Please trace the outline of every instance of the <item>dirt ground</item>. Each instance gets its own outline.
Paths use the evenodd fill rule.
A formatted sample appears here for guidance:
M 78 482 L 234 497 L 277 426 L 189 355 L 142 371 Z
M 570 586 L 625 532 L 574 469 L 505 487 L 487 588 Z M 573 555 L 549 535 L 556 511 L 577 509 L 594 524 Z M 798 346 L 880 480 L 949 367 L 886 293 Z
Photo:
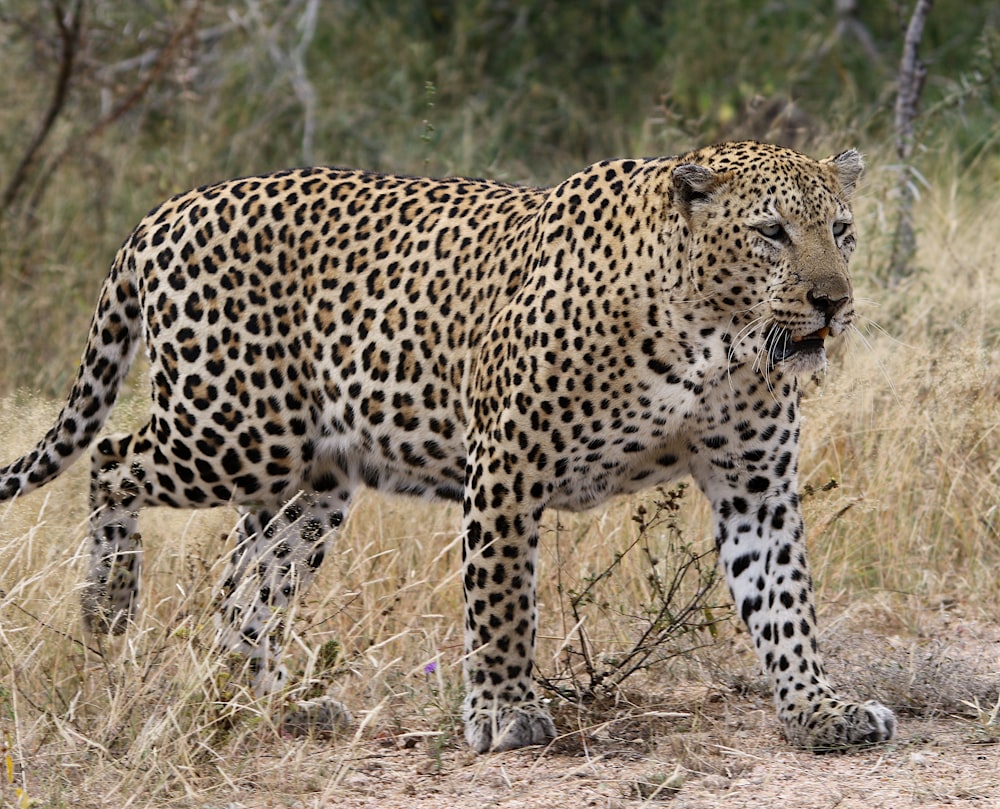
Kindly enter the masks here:
M 865 693 L 869 688 L 900 711 L 899 735 L 892 743 L 869 749 L 821 756 L 792 749 L 781 736 L 763 679 L 748 669 L 735 673 L 708 669 L 706 678 L 655 697 L 647 693 L 641 704 L 590 706 L 583 712 L 565 705 L 555 711 L 556 724 L 565 734 L 548 747 L 479 756 L 432 733 L 384 734 L 353 741 L 355 753 L 307 799 L 300 791 L 285 803 L 242 801 L 226 805 L 228 809 L 255 809 L 259 806 L 334 807 L 353 809 L 593 807 L 669 806 L 687 809 L 780 807 L 784 809 L 864 809 L 908 807 L 1000 807 L 1000 731 L 987 715 L 970 710 L 967 701 L 996 700 L 1000 674 L 1000 626 L 972 621 L 941 613 L 905 637 L 857 629 L 875 616 L 857 616 L 828 639 L 832 675 Z M 330 755 L 320 742 L 301 742 L 315 747 L 304 759 Z
M 723 713 L 706 731 L 665 736 L 651 749 L 627 736 L 616 738 L 614 725 L 596 733 L 584 745 L 579 739 L 558 741 L 550 751 L 531 750 L 481 756 L 464 751 L 433 752 L 428 740 L 407 740 L 374 744 L 342 773 L 337 788 L 326 787 L 328 798 L 311 805 L 380 809 L 499 807 L 628 807 L 660 804 L 691 809 L 722 807 L 782 807 L 786 809 L 831 809 L 959 806 L 1000 808 L 1000 745 L 972 743 L 968 721 L 904 719 L 895 743 L 866 751 L 819 756 L 790 749 L 780 736 L 768 706 L 728 700 Z

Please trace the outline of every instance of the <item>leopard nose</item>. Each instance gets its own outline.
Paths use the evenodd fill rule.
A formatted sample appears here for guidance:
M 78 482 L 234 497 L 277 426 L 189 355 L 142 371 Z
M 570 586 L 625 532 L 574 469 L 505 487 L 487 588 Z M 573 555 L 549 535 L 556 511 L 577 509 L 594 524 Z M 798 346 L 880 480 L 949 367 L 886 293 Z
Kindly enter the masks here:
M 807 294 L 807 301 L 823 314 L 829 322 L 843 306 L 848 302 L 849 296 L 845 295 L 835 298 L 816 290 L 810 290 Z

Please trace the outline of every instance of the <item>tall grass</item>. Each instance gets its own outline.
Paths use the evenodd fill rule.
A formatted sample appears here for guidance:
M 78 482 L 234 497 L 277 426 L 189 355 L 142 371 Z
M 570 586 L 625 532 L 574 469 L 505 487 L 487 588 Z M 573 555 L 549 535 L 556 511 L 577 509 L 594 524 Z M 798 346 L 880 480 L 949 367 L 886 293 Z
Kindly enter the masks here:
M 1000 260 L 990 234 L 1000 212 L 1000 201 L 955 193 L 960 177 L 926 193 L 920 227 L 919 275 L 905 287 L 885 291 L 873 284 L 873 263 L 885 259 L 876 249 L 856 272 L 861 319 L 857 334 L 848 340 L 827 379 L 808 405 L 803 467 L 805 481 L 818 486 L 830 477 L 840 482 L 834 496 L 815 497 L 812 536 L 829 562 L 824 586 L 867 586 L 917 596 L 946 591 L 963 592 L 989 611 L 995 609 L 998 592 L 997 563 L 1000 547 L 997 508 L 1000 500 Z M 858 211 L 865 230 L 873 236 L 885 225 L 877 175 L 867 198 L 861 200 Z M 983 167 L 995 174 L 996 164 Z

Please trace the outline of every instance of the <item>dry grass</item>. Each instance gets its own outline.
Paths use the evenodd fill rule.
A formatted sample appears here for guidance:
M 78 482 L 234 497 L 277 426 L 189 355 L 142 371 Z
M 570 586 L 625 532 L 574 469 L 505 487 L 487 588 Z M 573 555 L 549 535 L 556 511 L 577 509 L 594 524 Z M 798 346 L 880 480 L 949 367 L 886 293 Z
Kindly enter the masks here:
M 451 785 L 492 783 L 491 759 L 466 757 L 459 742 L 461 632 L 456 509 L 364 495 L 295 619 L 289 652 L 305 693 L 332 688 L 355 710 L 359 723 L 330 744 L 284 738 L 271 724 L 269 707 L 236 693 L 211 652 L 210 599 L 233 514 L 150 511 L 142 519 L 147 557 L 143 614 L 126 638 L 103 644 L 80 633 L 77 600 L 86 548 L 85 463 L 46 489 L 0 509 L 0 718 L 14 782 L 0 785 L 0 805 L 16 804 L 15 786 L 43 806 L 306 806 L 367 805 L 362 796 L 418 796 L 405 773 Z M 888 293 L 865 281 L 872 264 L 859 267 L 859 298 L 894 302 L 860 307 L 872 324 L 842 348 L 828 377 L 808 396 L 802 475 L 820 608 L 834 675 L 919 717 L 968 714 L 967 743 L 997 738 L 989 716 L 1000 678 L 990 639 L 969 628 L 997 622 L 1000 609 L 1000 265 L 994 242 L 1000 203 L 972 205 L 953 193 L 937 193 L 925 201 L 919 261 L 927 269 L 907 288 Z M 612 778 L 618 801 L 655 801 L 684 791 L 687 777 L 734 779 L 751 764 L 729 752 L 777 729 L 739 627 L 726 622 L 694 638 L 711 646 L 635 677 L 616 693 L 593 705 L 554 704 L 561 729 L 573 732 L 557 744 L 554 755 L 637 763 Z M 581 516 L 548 514 L 543 547 L 541 670 L 550 676 L 563 671 L 579 641 L 565 595 L 608 566 L 637 532 L 632 517 L 648 495 L 615 502 L 605 510 Z M 587 619 L 587 635 L 595 652 L 611 654 L 628 642 L 634 624 L 621 616 L 651 599 L 649 558 L 635 552 L 618 567 Z M 22 395 L 0 401 L 0 445 L 6 458 L 25 450 L 46 428 L 57 407 Z M 706 506 L 692 493 L 679 520 L 681 535 L 700 547 L 710 532 Z M 873 236 L 881 227 L 877 190 L 860 207 L 862 224 Z M 114 416 L 121 426 L 141 419 L 140 397 L 129 400 Z M 985 795 L 973 780 L 954 789 Z M 525 784 L 542 771 L 528 767 Z
M 997 201 L 976 204 L 951 194 L 929 197 L 922 226 L 919 262 L 924 270 L 905 288 L 886 292 L 867 286 L 862 272 L 858 293 L 864 324 L 808 407 L 802 468 L 804 482 L 819 487 L 831 478 L 841 484 L 835 496 L 819 498 L 810 508 L 811 530 L 827 589 L 869 587 L 907 595 L 969 598 L 994 611 L 998 594 L 996 568 L 1000 534 L 1000 335 L 1000 262 L 992 236 L 1000 209 Z M 883 226 L 875 208 L 861 205 L 872 232 Z M 884 300 L 882 306 L 865 306 L 864 299 Z

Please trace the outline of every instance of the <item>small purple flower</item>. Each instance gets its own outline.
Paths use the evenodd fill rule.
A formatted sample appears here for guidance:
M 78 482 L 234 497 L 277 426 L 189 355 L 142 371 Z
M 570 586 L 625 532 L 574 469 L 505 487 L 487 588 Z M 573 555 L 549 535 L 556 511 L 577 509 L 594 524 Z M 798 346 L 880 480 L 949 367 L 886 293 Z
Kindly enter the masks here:
M 425 674 L 430 675 L 436 673 L 437 669 L 437 661 L 431 661 L 424 666 L 424 670 Z

